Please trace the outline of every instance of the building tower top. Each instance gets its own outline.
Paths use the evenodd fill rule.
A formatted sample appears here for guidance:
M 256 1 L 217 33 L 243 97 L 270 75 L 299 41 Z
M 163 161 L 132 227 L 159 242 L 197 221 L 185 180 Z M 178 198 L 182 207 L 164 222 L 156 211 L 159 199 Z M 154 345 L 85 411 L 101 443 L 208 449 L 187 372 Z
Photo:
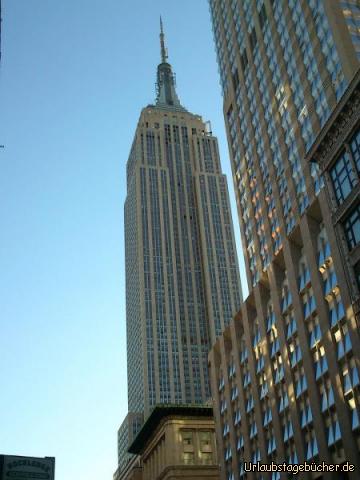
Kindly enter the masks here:
M 167 49 L 165 46 L 165 37 L 163 29 L 163 23 L 160 15 L 160 44 L 161 62 L 158 66 L 157 71 L 157 76 L 156 91 L 157 95 L 156 100 L 156 105 L 160 107 L 172 108 L 173 109 L 185 111 L 184 107 L 182 107 L 176 92 L 176 82 L 175 75 L 172 71 L 172 67 L 168 62 L 168 56 Z

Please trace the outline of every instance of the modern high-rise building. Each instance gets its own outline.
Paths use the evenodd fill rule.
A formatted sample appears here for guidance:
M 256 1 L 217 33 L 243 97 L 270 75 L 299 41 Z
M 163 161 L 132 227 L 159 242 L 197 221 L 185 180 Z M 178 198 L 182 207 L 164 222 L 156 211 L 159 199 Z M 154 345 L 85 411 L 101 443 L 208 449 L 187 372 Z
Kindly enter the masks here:
M 161 25 L 160 43 L 161 49 L 161 62 L 157 69 L 157 95 L 155 104 L 146 106 L 141 112 L 127 165 L 127 195 L 125 203 L 125 236 L 128 400 L 129 412 L 143 413 L 145 421 L 155 404 L 203 404 L 211 397 L 208 373 L 208 354 L 211 346 L 239 308 L 241 301 L 241 288 L 226 177 L 222 174 L 217 139 L 212 135 L 209 123 L 204 123 L 201 117 L 188 112 L 181 104 L 176 92 L 175 76 L 167 59 L 163 30 Z
M 329 126 L 330 116 L 343 96 L 359 68 L 360 48 L 360 5 L 358 1 L 316 0 L 209 0 L 223 95 L 223 103 L 250 295 L 209 355 L 212 389 L 223 478 L 261 478 L 259 473 L 246 473 L 245 462 L 280 462 L 295 463 L 307 461 L 360 464 L 360 347 L 358 309 L 359 291 L 355 284 L 349 289 L 347 270 L 338 235 L 326 204 L 324 181 L 316 161 L 308 161 L 307 154 L 321 131 Z M 357 142 L 348 129 L 349 145 L 337 139 L 338 149 L 332 153 L 332 179 L 338 194 L 356 187 Z M 318 473 L 312 478 L 344 478 L 338 473 Z M 273 472 L 268 478 L 280 479 L 280 472 Z M 349 231 L 357 226 L 355 213 Z M 358 473 L 348 472 L 349 478 L 357 478 Z

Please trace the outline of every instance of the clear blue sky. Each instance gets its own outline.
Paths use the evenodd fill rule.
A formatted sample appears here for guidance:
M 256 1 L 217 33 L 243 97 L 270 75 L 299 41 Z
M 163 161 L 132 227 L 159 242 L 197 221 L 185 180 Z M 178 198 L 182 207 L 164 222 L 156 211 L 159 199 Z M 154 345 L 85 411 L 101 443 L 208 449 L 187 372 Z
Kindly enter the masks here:
M 116 431 L 127 411 L 123 219 L 123 205 L 125 197 L 125 166 L 141 107 L 153 102 L 156 67 L 159 60 L 159 14 L 163 16 L 170 60 L 177 74 L 178 92 L 182 102 L 189 110 L 211 120 L 214 133 L 219 137 L 223 168 L 228 175 L 231 197 L 233 191 L 222 112 L 222 103 L 207 0 L 184 0 L 180 2 L 165 0 L 3 0 L 1 85 L 0 90 L 0 143 L 6 146 L 0 150 L 0 319 L 1 332 L 0 363 L 0 453 L 56 457 L 56 480 L 110 480 L 116 467 Z

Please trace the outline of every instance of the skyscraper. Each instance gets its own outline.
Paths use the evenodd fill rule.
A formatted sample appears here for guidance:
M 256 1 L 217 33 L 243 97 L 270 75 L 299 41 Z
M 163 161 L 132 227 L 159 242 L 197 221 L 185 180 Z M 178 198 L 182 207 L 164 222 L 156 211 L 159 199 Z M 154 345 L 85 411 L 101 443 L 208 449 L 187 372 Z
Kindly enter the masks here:
M 357 2 L 311 0 L 307 1 L 223 1 L 210 1 L 224 103 L 224 109 L 240 214 L 247 273 L 249 285 L 254 286 L 259 280 L 275 253 L 280 250 L 284 237 L 293 231 L 298 220 L 309 204 L 310 189 L 315 189 L 318 194 L 321 183 L 315 166 L 302 165 L 301 161 L 359 66 L 360 46 L 360 11 Z M 259 188 L 264 191 L 264 203 L 259 199 L 252 208 L 248 207 Z M 281 179 L 276 188 L 271 188 L 271 179 Z M 259 169 L 258 176 L 254 169 Z M 280 202 L 276 204 L 277 196 Z
M 349 289 L 346 269 L 326 203 L 323 180 L 316 162 L 309 162 L 306 156 L 321 129 L 326 128 L 330 115 L 343 95 L 359 67 L 360 25 L 360 10 L 358 1 L 284 0 L 209 0 L 224 100 L 224 110 L 250 294 L 210 354 L 211 377 L 224 478 L 246 478 L 244 462 L 285 462 L 321 461 L 359 464 L 360 369 L 358 320 L 355 305 L 360 293 L 356 285 Z M 356 165 L 355 155 L 338 139 L 334 161 L 337 169 L 331 170 L 339 191 L 355 185 L 358 174 L 347 173 Z M 280 478 L 280 472 L 273 472 L 272 479 Z M 252 472 L 248 478 L 259 478 Z
M 209 349 L 240 306 L 241 291 L 226 177 L 222 174 L 217 141 L 201 117 L 188 112 L 181 104 L 176 92 L 175 77 L 168 60 L 161 23 L 160 43 L 161 61 L 157 69 L 156 102 L 142 109 L 127 165 L 127 195 L 125 203 L 125 233 L 128 402 L 129 412 L 144 413 L 145 420 L 152 407 L 159 403 L 205 403 L 210 397 L 207 361 Z

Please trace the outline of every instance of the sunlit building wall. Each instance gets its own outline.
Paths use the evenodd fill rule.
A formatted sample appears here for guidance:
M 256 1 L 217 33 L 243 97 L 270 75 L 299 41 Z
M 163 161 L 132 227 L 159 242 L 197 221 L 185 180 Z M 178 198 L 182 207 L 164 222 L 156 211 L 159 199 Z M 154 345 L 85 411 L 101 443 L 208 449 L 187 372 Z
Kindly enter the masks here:
M 327 125 L 331 114 L 347 90 L 359 67 L 359 2 L 271 0 L 209 0 L 222 89 L 224 110 L 250 295 L 210 354 L 211 378 L 223 479 L 245 478 L 244 461 L 261 462 L 281 461 L 294 462 L 323 460 L 329 462 L 359 464 L 359 337 L 357 325 L 357 286 L 349 290 L 347 269 L 329 211 L 319 164 L 306 158 L 318 135 Z M 271 478 L 281 478 L 277 472 Z M 253 473 L 247 478 L 257 478 Z

